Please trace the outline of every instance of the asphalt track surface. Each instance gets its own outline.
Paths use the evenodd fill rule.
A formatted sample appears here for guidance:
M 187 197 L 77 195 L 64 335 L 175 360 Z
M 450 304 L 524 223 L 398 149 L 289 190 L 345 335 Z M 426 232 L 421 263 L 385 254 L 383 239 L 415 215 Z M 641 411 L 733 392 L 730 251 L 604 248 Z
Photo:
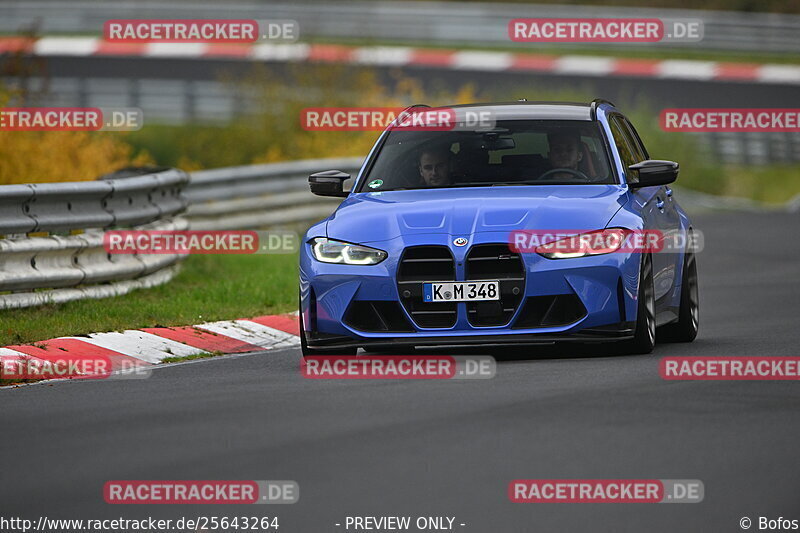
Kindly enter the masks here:
M 691 344 L 660 344 L 650 356 L 619 356 L 568 349 L 509 347 L 494 379 L 478 381 L 380 381 L 308 380 L 301 377 L 297 348 L 166 366 L 144 381 L 64 382 L 0 390 L 0 514 L 4 516 L 82 518 L 278 515 L 282 533 L 337 532 L 346 516 L 455 516 L 458 531 L 485 533 L 559 531 L 740 531 L 739 518 L 749 516 L 757 525 L 758 516 L 800 518 L 797 444 L 800 439 L 800 385 L 796 382 L 666 382 L 659 377 L 658 362 L 662 356 L 739 355 L 797 356 L 800 343 L 800 218 L 797 214 L 717 212 L 695 216 L 695 226 L 705 232 L 706 249 L 698 255 L 702 302 L 701 335 Z M 302 495 L 295 505 L 223 506 L 105 505 L 101 492 L 105 481 L 127 479 L 246 479 L 297 480 Z M 523 478 L 700 479 L 705 484 L 705 501 L 695 504 L 513 504 L 506 495 L 509 481 Z
M 496 72 L 475 71 L 413 66 L 398 67 L 369 67 L 377 72 L 379 77 L 389 83 L 396 79 L 396 72 L 418 79 L 426 90 L 446 89 L 453 91 L 471 82 L 479 92 L 501 95 L 513 90 L 515 98 L 528 86 L 532 99 L 540 89 L 552 92 L 567 90 L 582 92 L 609 99 L 619 105 L 630 106 L 639 103 L 688 107 L 790 107 L 796 105 L 798 90 L 796 85 L 702 80 L 683 80 L 637 77 L 583 76 L 558 73 L 537 73 L 516 71 Z M 225 59 L 196 59 L 54 56 L 41 61 L 42 73 L 51 77 L 106 78 L 139 80 L 146 79 L 198 81 L 236 80 L 252 75 L 258 66 L 266 66 L 268 74 L 278 79 L 286 79 L 287 69 L 316 68 L 316 64 L 292 64 L 269 62 L 232 61 Z M 353 66 L 342 66 L 344 75 L 360 72 L 365 67 Z

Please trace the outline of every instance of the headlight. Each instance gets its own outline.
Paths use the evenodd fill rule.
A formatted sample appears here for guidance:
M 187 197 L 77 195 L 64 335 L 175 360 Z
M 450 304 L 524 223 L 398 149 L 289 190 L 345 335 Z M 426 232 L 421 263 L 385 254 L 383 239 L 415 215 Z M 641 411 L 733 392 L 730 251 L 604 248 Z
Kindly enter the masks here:
M 311 240 L 310 243 L 313 255 L 316 259 L 322 262 L 329 263 L 356 265 L 375 265 L 387 258 L 388 254 L 384 251 L 368 247 L 325 238 L 318 237 Z
M 562 259 L 575 258 L 612 253 L 618 250 L 625 244 L 628 237 L 633 231 L 620 228 L 612 228 L 575 235 L 536 247 L 535 252 L 549 259 Z

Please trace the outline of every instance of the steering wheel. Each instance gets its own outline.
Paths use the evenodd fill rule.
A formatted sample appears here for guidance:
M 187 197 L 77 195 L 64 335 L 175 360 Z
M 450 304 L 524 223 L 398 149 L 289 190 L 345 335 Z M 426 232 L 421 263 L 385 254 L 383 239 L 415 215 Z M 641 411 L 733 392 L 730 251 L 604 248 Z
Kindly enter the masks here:
M 539 176 L 538 180 L 544 180 L 554 174 L 566 172 L 574 175 L 587 181 L 588 182 L 592 181 L 586 174 L 580 171 L 575 169 L 565 168 L 555 168 L 545 172 Z

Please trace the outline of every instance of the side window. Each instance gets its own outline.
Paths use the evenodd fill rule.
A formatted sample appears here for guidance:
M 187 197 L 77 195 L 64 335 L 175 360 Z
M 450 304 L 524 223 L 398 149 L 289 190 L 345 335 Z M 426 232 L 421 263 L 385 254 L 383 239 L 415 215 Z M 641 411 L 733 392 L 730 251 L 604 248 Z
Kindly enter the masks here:
M 626 168 L 631 165 L 637 163 L 636 156 L 632 147 L 632 143 L 627 129 L 620 124 L 618 116 L 611 116 L 609 123 L 615 143 L 620 155 L 623 164 Z M 626 173 L 629 181 L 637 179 L 631 176 L 631 173 Z
M 641 140 L 637 132 L 633 126 L 626 118 L 620 116 L 618 117 L 627 130 L 632 143 L 632 147 L 636 154 L 637 162 L 643 161 L 649 159 L 648 153 Z

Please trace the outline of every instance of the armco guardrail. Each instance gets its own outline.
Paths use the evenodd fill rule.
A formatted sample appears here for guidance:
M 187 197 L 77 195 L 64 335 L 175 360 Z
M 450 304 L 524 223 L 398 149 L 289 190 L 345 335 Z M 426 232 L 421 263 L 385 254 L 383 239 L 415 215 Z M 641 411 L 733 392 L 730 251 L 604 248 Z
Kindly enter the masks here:
M 32 184 L 0 186 L 0 309 L 25 307 L 51 302 L 55 303 L 83 298 L 108 296 L 127 292 L 138 287 L 148 287 L 170 280 L 183 255 L 136 255 L 108 254 L 103 247 L 103 230 L 111 228 L 162 229 L 185 229 L 189 224 L 178 216 L 189 204 L 182 192 L 190 178 L 184 171 L 171 169 L 135 177 L 84 182 Z
M 295 223 L 323 218 L 330 214 L 339 202 L 334 199 L 325 199 L 312 195 L 308 188 L 308 175 L 322 170 L 337 169 L 356 175 L 364 158 L 336 158 L 235 167 L 193 172 L 190 185 L 185 192 L 190 202 L 187 214 L 192 229 L 203 230 L 247 229 Z
M 307 180 L 309 173 L 336 168 L 356 175 L 362 163 L 362 158 L 336 158 L 224 168 L 188 173 L 174 169 L 135 177 L 88 182 L 56 183 L 0 186 L 0 310 L 123 294 L 137 288 L 146 288 L 169 281 L 177 271 L 178 262 L 186 256 L 174 254 L 108 254 L 103 246 L 104 230 L 114 228 L 149 230 L 205 230 L 250 229 L 298 223 L 323 218 L 332 212 L 338 202 L 314 196 L 308 189 Z

